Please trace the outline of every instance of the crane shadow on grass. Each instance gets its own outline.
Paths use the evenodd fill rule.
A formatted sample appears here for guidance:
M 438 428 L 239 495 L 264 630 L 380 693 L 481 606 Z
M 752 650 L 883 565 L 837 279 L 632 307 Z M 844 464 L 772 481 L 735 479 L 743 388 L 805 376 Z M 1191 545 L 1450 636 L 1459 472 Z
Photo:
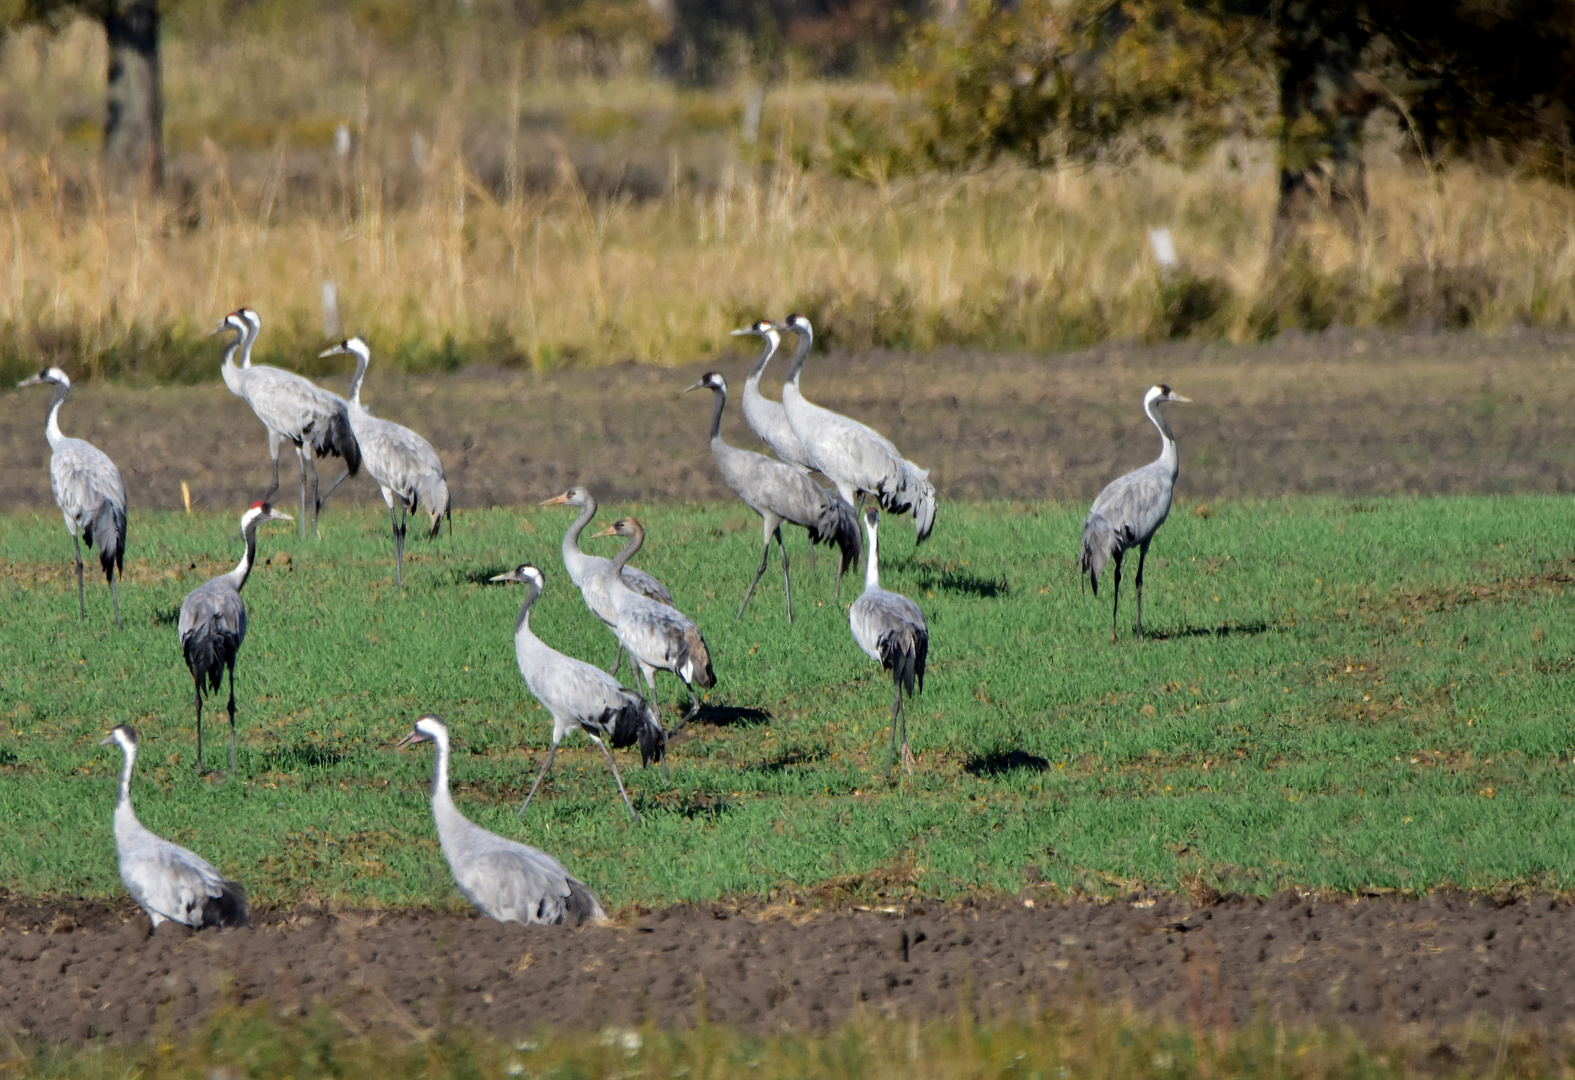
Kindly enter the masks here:
M 155 608 L 152 617 L 155 624 L 159 626 L 173 626 L 177 624 L 179 619 L 179 608 Z
M 770 712 L 761 708 L 703 704 L 695 717 L 686 727 L 702 723 L 720 727 L 745 727 L 769 724 L 771 720 Z
M 1019 772 L 1045 772 L 1051 765 L 1046 758 L 1017 749 L 1009 750 L 998 750 L 987 754 L 971 756 L 964 767 L 969 774 L 980 777 L 1000 778 Z
M 1148 640 L 1163 641 L 1205 637 L 1222 638 L 1237 636 L 1255 636 L 1277 629 L 1277 625 L 1258 620 L 1246 623 L 1230 621 L 1212 627 L 1187 625 L 1179 628 L 1144 632 Z
M 347 760 L 349 755 L 341 750 L 313 744 L 300 744 L 269 751 L 263 755 L 264 771 L 291 772 L 305 768 L 326 768 L 336 766 Z
M 913 580 L 919 588 L 957 596 L 969 596 L 981 599 L 993 599 L 1007 595 L 1010 591 L 1009 582 L 1003 578 L 985 578 L 960 569 L 941 569 L 921 563 L 913 563 L 912 567 L 914 575 Z
M 495 584 L 490 580 L 495 576 L 509 572 L 515 569 L 516 564 L 511 566 L 496 565 L 475 569 L 463 570 L 455 569 L 450 571 L 451 579 L 454 584 L 461 584 L 486 585 Z
M 823 747 L 803 748 L 793 747 L 758 763 L 746 766 L 749 770 L 769 774 L 779 774 L 798 766 L 813 764 L 825 759 L 827 755 L 827 749 Z

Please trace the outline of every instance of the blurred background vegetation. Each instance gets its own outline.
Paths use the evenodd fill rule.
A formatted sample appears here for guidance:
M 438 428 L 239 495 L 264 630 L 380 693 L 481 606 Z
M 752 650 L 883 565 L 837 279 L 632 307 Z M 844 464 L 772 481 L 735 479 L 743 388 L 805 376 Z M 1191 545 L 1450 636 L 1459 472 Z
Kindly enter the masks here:
M 1575 318 L 1575 126 L 1575 0 L 1329 0 L 999 0 L 0 0 L 0 375 L 59 361 L 74 371 L 189 380 L 214 376 L 217 349 L 203 336 L 230 308 L 249 303 L 264 315 L 263 355 L 309 370 L 324 338 L 365 332 L 379 357 L 421 370 L 479 363 L 536 367 L 700 360 L 724 346 L 729 328 L 800 307 L 841 347 L 1063 349 L 1107 338 L 1252 338 L 1337 324 L 1418 328 L 1568 327 Z M 1152 240 L 1153 229 L 1169 230 L 1176 261 Z

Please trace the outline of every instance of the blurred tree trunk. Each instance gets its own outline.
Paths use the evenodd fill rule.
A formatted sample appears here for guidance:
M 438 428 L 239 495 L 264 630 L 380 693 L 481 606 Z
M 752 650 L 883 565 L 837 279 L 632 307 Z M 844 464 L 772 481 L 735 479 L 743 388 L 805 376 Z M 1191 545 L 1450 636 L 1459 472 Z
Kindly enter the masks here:
M 1277 11 L 1273 51 L 1278 65 L 1280 128 L 1278 141 L 1279 193 L 1272 239 L 1273 254 L 1284 258 L 1297 247 L 1302 227 L 1326 208 L 1355 240 L 1367 213 L 1367 193 L 1362 153 L 1362 131 L 1368 116 L 1379 100 L 1372 81 L 1357 70 L 1369 36 L 1357 17 L 1357 5 L 1349 0 L 1286 0 Z
M 102 10 L 108 48 L 108 59 L 104 153 L 106 174 L 114 185 L 123 187 L 130 183 L 145 183 L 155 190 L 163 185 L 162 90 L 159 45 L 159 0 L 108 0 Z

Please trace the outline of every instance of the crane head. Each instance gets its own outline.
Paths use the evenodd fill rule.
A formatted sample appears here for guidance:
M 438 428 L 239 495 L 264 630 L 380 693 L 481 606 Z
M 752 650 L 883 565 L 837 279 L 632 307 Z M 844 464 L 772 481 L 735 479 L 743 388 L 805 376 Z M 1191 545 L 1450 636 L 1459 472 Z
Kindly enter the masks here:
M 230 312 L 207 336 L 213 336 L 232 331 L 241 337 L 245 337 L 249 330 L 247 322 L 242 318 L 241 311 Z
M 366 342 L 358 335 L 345 340 L 339 344 L 319 354 L 320 358 L 341 354 L 355 355 L 358 359 L 370 361 L 370 349 Z
M 579 507 L 583 507 L 592 503 L 591 497 L 586 489 L 577 486 L 570 488 L 558 495 L 542 501 L 539 505 L 571 505 Z
M 243 515 L 241 525 L 243 533 L 249 528 L 260 522 L 277 520 L 294 521 L 293 517 L 274 508 L 266 502 L 260 500 L 253 503 Z
M 864 512 L 864 518 L 867 526 L 873 530 L 878 526 L 880 517 L 877 508 L 872 506 L 866 508 Z
M 112 729 L 105 738 L 100 741 L 99 746 L 106 746 L 112 744 L 118 744 L 125 750 L 134 751 L 138 745 L 139 739 L 136 730 L 129 725 L 121 724 Z
M 595 534 L 592 538 L 597 538 L 614 536 L 631 537 L 644 535 L 643 528 L 636 518 L 625 517 L 619 519 L 607 528 Z
M 1145 404 L 1162 402 L 1191 403 L 1192 399 L 1175 393 L 1168 385 L 1159 384 L 1152 387 L 1145 396 Z
M 528 585 L 532 585 L 539 591 L 544 589 L 544 576 L 541 570 L 530 564 L 522 564 L 513 570 L 491 577 L 489 581 L 496 582 L 523 583 Z
M 768 319 L 759 319 L 749 327 L 737 329 L 731 332 L 730 336 L 766 336 L 773 331 L 779 329 Z
M 62 369 L 53 366 L 41 370 L 36 374 L 17 383 L 18 387 L 37 385 L 58 385 L 69 388 L 71 384 L 69 378 Z
M 396 743 L 395 749 L 404 749 L 425 741 L 437 742 L 441 744 L 446 743 L 448 735 L 447 727 L 441 718 L 431 713 L 418 718 L 412 731 Z
M 260 317 L 255 310 L 243 305 L 232 314 L 240 319 L 249 326 L 254 333 L 260 331 L 261 323 Z
M 725 378 L 718 372 L 712 371 L 704 374 L 697 382 L 685 389 L 682 393 L 687 393 L 695 390 L 704 389 L 720 390 L 724 395 L 728 392 Z
M 788 315 L 781 323 L 781 327 L 801 335 L 812 335 L 813 331 L 810 321 L 800 313 L 795 312 Z

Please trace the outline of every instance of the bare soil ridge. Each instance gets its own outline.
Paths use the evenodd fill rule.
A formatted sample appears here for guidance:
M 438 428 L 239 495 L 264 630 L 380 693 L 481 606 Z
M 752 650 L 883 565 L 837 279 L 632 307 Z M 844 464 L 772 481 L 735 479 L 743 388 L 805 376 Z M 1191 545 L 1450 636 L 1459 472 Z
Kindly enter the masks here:
M 1172 411 L 1181 453 L 1180 498 L 1556 492 L 1575 484 L 1575 411 L 1567 409 L 1575 336 L 1542 331 L 1403 337 L 1336 331 L 1321 335 L 1288 334 L 1264 345 L 1109 345 L 1062 356 L 940 351 L 926 355 L 878 353 L 816 355 L 805 369 L 803 388 L 811 399 L 869 422 L 927 469 L 943 498 L 1090 499 L 1108 479 L 1152 459 L 1158 440 L 1140 409 L 1141 393 L 1154 382 L 1166 382 L 1198 403 Z M 376 351 L 365 394 L 379 414 L 412 426 L 432 441 L 442 456 L 458 509 L 526 504 L 578 483 L 591 483 L 603 500 L 728 500 L 705 443 L 708 408 L 678 396 L 706 367 L 624 366 L 540 374 L 474 367 L 452 375 L 408 377 L 377 363 Z M 118 463 L 127 481 L 132 509 L 180 507 L 184 479 L 199 509 L 239 508 L 258 496 L 271 480 L 265 430 L 241 401 L 216 384 L 151 388 L 94 383 L 75 388 L 62 416 L 66 432 L 93 440 Z M 0 511 L 51 509 L 42 398 L 17 397 L 0 414 L 0 452 L 11 467 L 0 474 Z M 358 477 L 336 492 L 333 502 L 378 500 L 375 485 Z M 277 502 L 288 507 L 297 499 L 294 456 L 285 453 Z M 738 445 L 758 445 L 734 403 L 724 433 Z M 709 364 L 740 386 L 750 358 L 728 355 Z M 337 462 L 325 462 L 324 484 L 339 473 Z M 343 378 L 325 383 L 343 393 Z
M 1200 909 L 1177 897 L 1105 903 L 957 905 L 910 901 L 886 910 L 744 912 L 724 905 L 682 906 L 579 929 L 506 926 L 475 916 L 406 912 L 277 911 L 261 914 L 254 930 L 194 933 L 170 923 L 149 936 L 146 918 L 130 906 L 0 902 L 0 1027 L 48 1041 L 139 1040 L 163 1026 L 189 1030 L 225 1005 L 264 1001 L 284 1015 L 327 1006 L 353 1031 L 416 1034 L 457 1022 L 512 1037 L 545 1024 L 564 1030 L 640 1024 L 692 1025 L 700 1018 L 753 1030 L 833 1028 L 862 1008 L 917 1019 L 952 1015 L 965 1008 L 996 1017 L 1071 996 L 1134 1006 L 1198 1026 L 1239 1025 L 1264 1012 L 1285 1022 L 1339 1023 L 1376 1034 L 1407 1024 L 1434 1031 L 1478 1016 L 1550 1032 L 1575 1019 L 1575 995 L 1566 976 L 1575 958 L 1575 909 L 1545 896 L 1508 902 L 1454 894 L 1326 902 L 1287 893 L 1268 899 L 1233 897 Z

